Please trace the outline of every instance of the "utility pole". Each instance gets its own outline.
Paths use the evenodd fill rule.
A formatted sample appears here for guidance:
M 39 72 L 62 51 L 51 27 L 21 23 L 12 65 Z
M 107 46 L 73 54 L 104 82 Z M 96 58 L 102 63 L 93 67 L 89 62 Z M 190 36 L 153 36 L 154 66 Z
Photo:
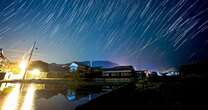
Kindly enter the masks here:
M 24 74 L 23 79 L 24 80 L 26 76 L 28 65 L 29 67 L 30 61 L 31 59 L 36 45 L 37 41 L 35 41 L 30 52 L 29 57 L 27 62 L 27 66 L 26 66 Z

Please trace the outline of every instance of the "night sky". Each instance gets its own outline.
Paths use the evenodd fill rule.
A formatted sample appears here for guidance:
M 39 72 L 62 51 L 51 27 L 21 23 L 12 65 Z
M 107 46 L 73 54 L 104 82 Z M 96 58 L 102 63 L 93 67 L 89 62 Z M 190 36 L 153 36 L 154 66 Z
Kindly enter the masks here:
M 208 0 L 0 0 L 0 47 L 3 48 L 6 55 L 11 61 L 20 60 L 24 53 L 30 49 L 36 39 L 38 50 L 35 51 L 33 59 L 39 59 L 51 63 L 67 63 L 73 61 L 100 60 L 107 60 L 115 62 L 122 65 L 130 64 L 134 66 L 138 69 L 144 69 L 142 68 L 163 70 L 183 64 L 192 63 L 208 59 L 208 4 Z

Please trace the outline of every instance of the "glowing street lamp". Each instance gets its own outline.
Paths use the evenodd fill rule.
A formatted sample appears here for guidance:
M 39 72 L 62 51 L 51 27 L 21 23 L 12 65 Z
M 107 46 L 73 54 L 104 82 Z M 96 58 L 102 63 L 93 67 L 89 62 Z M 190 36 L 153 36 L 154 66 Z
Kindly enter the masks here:
M 29 64 L 33 54 L 34 49 L 38 49 L 36 48 L 35 47 L 37 41 L 35 41 L 31 50 L 30 53 L 28 60 L 26 64 L 26 65 L 25 71 L 23 75 L 23 79 L 24 81 L 27 71 L 27 65 Z
M 20 70 L 20 74 L 19 79 L 22 79 L 26 71 L 27 65 L 28 64 L 26 60 L 22 60 L 19 65 Z
M 21 70 L 25 70 L 27 66 L 27 61 L 23 60 L 22 60 L 19 65 L 19 67 Z

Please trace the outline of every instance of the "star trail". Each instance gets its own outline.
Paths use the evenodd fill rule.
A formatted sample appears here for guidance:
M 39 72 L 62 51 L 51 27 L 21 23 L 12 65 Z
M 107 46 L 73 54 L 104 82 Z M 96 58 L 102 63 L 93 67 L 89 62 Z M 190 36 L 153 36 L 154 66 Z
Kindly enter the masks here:
M 48 62 L 67 63 L 71 61 L 100 60 L 109 60 L 124 65 L 129 64 L 133 65 L 137 68 L 161 69 L 169 67 L 175 67 L 181 64 L 189 63 L 206 59 L 208 58 L 207 49 L 208 51 L 208 37 L 206 37 L 208 25 L 208 1 L 204 0 L 0 0 L 0 47 L 4 49 L 5 53 L 10 59 L 15 60 L 20 59 L 23 53 L 29 49 L 36 39 L 38 50 L 35 52 L 34 59 L 40 59 Z

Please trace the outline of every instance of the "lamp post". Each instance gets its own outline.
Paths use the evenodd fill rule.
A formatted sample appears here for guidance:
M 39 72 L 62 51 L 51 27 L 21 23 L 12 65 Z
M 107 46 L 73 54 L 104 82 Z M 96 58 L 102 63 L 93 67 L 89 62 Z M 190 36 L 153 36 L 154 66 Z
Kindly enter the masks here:
M 23 81 L 25 79 L 27 71 L 27 68 L 30 63 L 30 61 L 32 57 L 35 47 L 35 46 L 37 42 L 38 41 L 35 41 L 31 50 L 29 56 L 27 63 L 27 65 L 25 69 L 25 71 L 23 77 Z

